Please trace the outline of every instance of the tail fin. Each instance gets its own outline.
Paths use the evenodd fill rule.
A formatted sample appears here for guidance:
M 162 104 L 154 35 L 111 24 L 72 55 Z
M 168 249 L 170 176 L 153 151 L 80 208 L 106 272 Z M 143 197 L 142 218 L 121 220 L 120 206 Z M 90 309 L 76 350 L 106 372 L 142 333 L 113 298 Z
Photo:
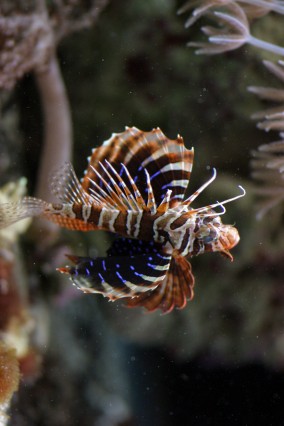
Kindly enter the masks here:
M 17 202 L 13 203 L 8 203 L 0 204 L 0 229 L 7 227 L 23 219 L 27 218 L 41 215 L 44 211 L 48 204 L 42 200 L 36 198 L 30 197 L 24 197 L 23 199 Z

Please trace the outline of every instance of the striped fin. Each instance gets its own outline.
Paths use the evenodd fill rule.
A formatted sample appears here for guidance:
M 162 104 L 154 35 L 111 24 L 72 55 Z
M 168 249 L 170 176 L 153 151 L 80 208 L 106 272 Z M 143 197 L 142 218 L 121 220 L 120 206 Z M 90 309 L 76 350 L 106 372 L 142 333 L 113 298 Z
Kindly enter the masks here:
M 106 159 L 103 165 L 100 161 L 98 170 L 91 166 L 95 175 L 100 181 L 100 186 L 94 179 L 90 179 L 90 186 L 88 192 L 83 188 L 76 175 L 71 163 L 67 163 L 50 177 L 50 187 L 51 191 L 56 198 L 65 204 L 81 205 L 85 206 L 98 205 L 113 210 L 117 209 L 121 211 L 133 210 L 138 211 L 147 207 L 133 180 L 132 182 L 133 193 L 129 189 L 112 165 Z
M 101 201 L 104 205 L 105 201 L 122 211 L 132 210 L 137 211 L 146 210 L 146 205 L 138 189 L 125 165 L 121 164 L 121 169 L 126 173 L 128 181 L 123 180 L 119 173 L 112 164 L 105 160 L 104 164 L 99 161 L 100 171 L 91 166 L 93 171 L 100 182 L 100 185 L 94 179 L 88 178 L 90 182 L 90 186 L 88 189 L 90 194 L 95 197 L 101 197 Z
M 193 160 L 193 149 L 187 150 L 184 146 L 182 137 L 178 136 L 176 140 L 171 140 L 166 137 L 159 128 L 153 130 L 149 132 L 144 132 L 134 127 L 128 128 L 122 133 L 113 134 L 110 139 L 104 142 L 102 146 L 93 150 L 92 155 L 89 160 L 89 164 L 82 182 L 83 188 L 91 195 L 90 191 L 94 181 L 100 188 L 104 186 L 103 179 L 108 180 L 105 172 L 100 169 L 100 163 L 105 165 L 105 159 L 113 166 L 124 182 L 129 182 L 130 191 L 134 195 L 133 187 L 129 180 L 124 165 L 135 183 L 141 194 L 145 204 L 151 205 L 151 211 L 155 211 L 154 199 L 157 206 L 162 202 L 166 195 L 168 190 L 172 190 L 169 206 L 172 207 L 182 200 L 190 178 Z M 148 172 L 154 198 L 149 192 L 149 182 L 145 170 Z M 94 170 L 100 170 L 100 176 L 97 175 Z
M 164 314 L 169 313 L 175 308 L 183 309 L 186 305 L 188 300 L 192 300 L 194 294 L 193 289 L 195 280 L 192 271 L 190 263 L 182 256 L 173 256 L 171 262 L 170 267 L 164 280 L 153 290 L 142 294 L 135 298 L 127 300 L 127 307 L 135 307 L 140 306 L 145 308 L 150 312 L 161 309 Z
M 128 297 L 134 297 L 155 288 L 162 282 L 165 277 L 170 264 L 171 256 L 166 255 L 151 243 L 140 242 L 135 240 L 125 239 L 120 239 L 115 241 L 108 253 L 108 257 L 91 258 L 87 257 L 67 256 L 76 265 L 58 269 L 61 272 L 69 274 L 72 281 L 78 288 L 87 293 L 100 293 L 112 300 Z

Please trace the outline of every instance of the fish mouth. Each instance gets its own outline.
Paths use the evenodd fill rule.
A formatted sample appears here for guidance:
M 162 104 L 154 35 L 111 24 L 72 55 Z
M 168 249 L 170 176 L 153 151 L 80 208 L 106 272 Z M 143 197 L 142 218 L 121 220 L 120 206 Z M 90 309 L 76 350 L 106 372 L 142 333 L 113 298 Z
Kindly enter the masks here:
M 222 228 L 219 239 L 213 251 L 219 251 L 223 256 L 227 258 L 231 261 L 233 260 L 233 256 L 231 255 L 230 250 L 236 246 L 240 240 L 240 237 L 238 232 L 236 228 L 230 225 L 227 225 L 223 227 Z
M 240 237 L 238 231 L 234 226 L 230 225 L 225 225 L 227 226 L 224 226 L 221 232 L 220 241 L 222 246 L 222 250 L 219 251 L 227 251 L 233 248 L 239 243 L 240 239 Z
M 229 246 L 226 248 L 230 249 L 234 247 L 238 244 L 240 240 L 240 236 L 238 231 L 235 227 L 231 226 L 230 226 L 227 233 L 227 239 L 229 243 Z

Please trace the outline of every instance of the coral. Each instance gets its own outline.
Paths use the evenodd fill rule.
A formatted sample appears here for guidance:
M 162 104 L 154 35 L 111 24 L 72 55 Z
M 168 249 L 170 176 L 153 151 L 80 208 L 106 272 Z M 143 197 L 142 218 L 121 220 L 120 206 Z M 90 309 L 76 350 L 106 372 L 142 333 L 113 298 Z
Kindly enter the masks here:
M 21 178 L 18 182 L 11 182 L 7 183 L 4 187 L 0 188 L 0 203 L 2 204 L 12 202 L 16 202 L 23 197 L 26 192 L 26 187 L 27 181 L 25 178 Z M 19 235 L 25 232 L 31 222 L 29 219 L 24 219 L 26 220 L 21 221 L 13 227 L 9 227 L 0 231 L 0 248 L 5 248 L 9 244 L 16 242 Z
M 208 38 L 208 42 L 189 42 L 188 46 L 198 47 L 197 54 L 216 54 L 236 49 L 247 43 L 277 55 L 284 56 L 284 48 L 274 44 L 266 42 L 251 35 L 250 30 L 252 22 L 272 11 L 284 15 L 284 3 L 279 1 L 245 0 L 240 1 L 220 0 L 200 0 L 193 2 L 187 2 L 180 9 L 178 13 L 182 13 L 197 6 L 193 11 L 191 17 L 186 23 L 187 28 L 192 25 L 200 18 L 204 16 L 216 22 L 218 27 L 207 26 L 202 27 L 202 31 Z M 284 131 L 284 105 L 282 105 L 252 114 L 252 119 L 263 120 L 257 123 L 257 127 L 266 131 L 273 130 L 280 131 L 280 141 L 274 142 L 270 145 L 264 144 L 252 152 L 253 158 L 251 162 L 252 176 L 261 184 L 254 191 L 267 199 L 259 205 L 257 217 L 261 217 L 269 210 L 283 200 L 283 164 L 282 151 Z M 275 88 L 256 86 L 248 86 L 248 91 L 257 95 L 261 99 L 284 103 L 284 90 L 280 88 Z M 283 61 L 279 60 L 279 65 L 267 60 L 263 62 L 266 68 L 283 83 L 284 81 Z
M 284 7 L 282 1 L 252 0 L 239 0 L 234 3 L 240 3 L 248 18 L 251 19 L 255 19 L 263 16 L 271 11 L 277 12 L 284 15 Z M 198 6 L 193 10 L 192 15 L 186 22 L 185 25 L 187 28 L 192 25 L 207 12 L 211 9 L 229 5 L 234 2 L 231 0 L 197 0 L 193 1 L 187 1 L 178 11 L 179 15 L 189 10 L 194 8 L 194 6 Z
M 107 0 L 93 0 L 86 8 L 81 1 L 69 1 L 65 2 L 57 0 L 50 4 L 44 0 L 38 0 L 33 7 L 27 8 L 27 13 L 14 7 L 0 17 L 0 34 L 3 40 L 0 55 L 0 88 L 11 89 L 19 79 L 29 72 L 33 72 L 35 74 L 43 109 L 44 125 L 45 129 L 42 153 L 38 174 L 36 193 L 39 197 L 46 198 L 46 178 L 51 169 L 59 169 L 64 162 L 70 160 L 72 148 L 72 133 L 71 114 L 67 96 L 56 54 L 57 45 L 62 38 L 73 32 L 94 24 L 102 10 L 107 4 Z M 56 228 L 51 224 L 44 224 L 40 220 L 37 226 L 42 228 L 46 235 L 51 234 L 53 239 L 57 232 Z
M 0 425 L 3 426 L 7 424 L 8 418 L 6 412 L 9 407 L 10 401 L 14 393 L 19 388 L 20 374 L 19 365 L 15 350 L 8 347 L 2 342 L 0 340 Z
M 283 102 L 282 104 L 276 107 L 270 108 L 260 112 L 254 113 L 252 116 L 253 119 L 263 119 L 263 121 L 258 123 L 258 128 L 266 131 L 273 130 L 284 130 L 284 94 L 284 89 L 278 88 L 265 87 L 253 86 L 249 86 L 248 91 L 255 94 L 262 99 L 275 102 Z M 263 61 L 265 67 L 281 81 L 281 83 L 284 83 L 284 61 L 279 60 L 279 66 L 270 61 Z
M 203 5 L 193 11 L 193 17 L 185 23 L 187 27 L 193 24 L 199 18 L 204 15 L 210 19 L 217 22 L 218 27 L 204 26 L 200 29 L 208 38 L 209 43 L 205 42 L 189 42 L 187 46 L 200 48 L 195 52 L 198 54 L 217 54 L 236 49 L 245 44 L 249 44 L 254 46 L 275 53 L 273 54 L 284 55 L 284 48 L 255 37 L 250 33 L 250 21 L 251 17 L 259 17 L 271 10 L 277 10 L 278 13 L 284 13 L 284 6 L 279 2 L 278 7 L 273 8 L 272 2 L 267 1 L 251 2 L 249 10 L 245 8 L 233 1 L 205 1 Z M 180 13 L 186 11 L 190 3 L 186 3 L 185 7 L 180 9 Z
M 20 376 L 19 365 L 15 350 L 9 348 L 2 342 L 0 342 L 0 406 L 8 402 L 11 398 L 14 392 L 18 389 Z
M 273 207 L 281 203 L 284 199 L 284 131 L 284 103 L 279 106 L 273 107 L 257 113 L 253 114 L 252 118 L 263 120 L 258 123 L 258 128 L 266 131 L 275 130 L 280 131 L 279 134 L 281 140 L 267 144 L 263 144 L 252 152 L 253 158 L 251 162 L 252 172 L 252 177 L 259 183 L 254 192 L 263 200 L 259 202 L 257 217 L 261 218 Z M 270 88 L 254 86 L 249 86 L 248 90 L 266 101 L 280 102 L 283 103 L 284 99 L 284 90 L 280 88 Z M 264 61 L 264 66 L 284 84 L 284 61 L 279 61 L 279 66 L 269 61 Z
M 212 188 L 214 201 L 230 195 L 240 182 L 247 190 L 247 194 L 225 217 L 240 228 L 241 242 L 235 253 L 235 261 L 229 268 L 220 256 L 195 258 L 194 266 L 200 285 L 196 286 L 197 298 L 188 309 L 170 316 L 149 316 L 93 298 L 67 297 L 59 307 L 56 302 L 60 294 L 53 270 L 62 260 L 63 256 L 55 258 L 54 249 L 43 250 L 41 258 L 37 253 L 46 242 L 40 229 L 34 236 L 32 252 L 30 232 L 22 241 L 16 261 L 24 259 L 25 269 L 18 283 L 29 293 L 27 309 L 32 313 L 41 303 L 46 305 L 48 313 L 45 323 L 50 334 L 42 348 L 46 348 L 41 378 L 28 387 L 23 385 L 12 411 L 11 424 L 69 425 L 94 423 L 102 410 L 98 405 L 101 401 L 107 416 L 117 394 L 123 402 L 134 395 L 133 383 L 147 383 L 159 397 L 158 381 L 163 359 L 167 353 L 172 367 L 180 360 L 180 377 L 184 376 L 184 365 L 194 358 L 210 371 L 217 365 L 225 365 L 229 375 L 234 365 L 239 373 L 241 363 L 261 363 L 283 372 L 283 255 L 283 226 L 274 227 L 281 214 L 281 209 L 272 209 L 266 222 L 256 222 L 254 214 L 255 200 L 248 177 L 249 150 L 260 144 L 268 144 L 270 133 L 258 131 L 248 118 L 251 112 L 266 108 L 259 97 L 250 95 L 245 91 L 246 85 L 267 86 L 267 76 L 259 65 L 259 52 L 255 49 L 236 50 L 222 56 L 197 56 L 192 49 L 184 48 L 189 36 L 182 27 L 182 17 L 176 17 L 174 11 L 177 2 L 157 0 L 146 2 L 109 2 L 110 7 L 101 15 L 95 31 L 82 31 L 60 44 L 60 64 L 73 109 L 75 166 L 80 173 L 86 166 L 89 150 L 108 135 L 110 130 L 134 124 L 147 128 L 159 125 L 173 137 L 178 130 L 184 135 L 187 147 L 196 146 L 196 163 L 190 189 L 196 189 L 211 166 L 219 170 L 218 179 Z M 15 109 L 21 95 L 21 128 L 16 121 L 13 127 L 19 135 L 25 125 L 25 142 L 18 160 L 14 156 L 14 145 L 9 145 L 10 171 L 1 175 L 7 181 L 14 179 L 13 173 L 26 174 L 30 167 L 27 159 L 33 158 L 34 169 L 38 162 L 37 137 L 41 124 L 36 115 L 38 108 L 29 78 L 21 81 L 8 106 Z M 73 243 L 82 255 L 97 255 L 109 239 L 101 233 L 98 237 L 67 233 L 61 237 Z M 135 351 L 138 347 L 143 357 L 151 357 L 150 347 L 159 348 L 159 356 L 152 361 L 154 376 L 146 363 L 138 363 Z M 164 388 L 166 400 L 178 401 L 167 371 L 163 371 L 166 384 Z M 142 410 L 149 412 L 150 400 L 146 406 L 140 397 L 149 393 L 145 385 L 136 399 Z M 255 6 L 249 18 L 244 2 L 238 2 L 247 15 L 250 26 L 254 24 Z M 202 402 L 202 413 L 207 408 L 202 391 L 193 389 Z M 274 34 L 263 27 L 263 39 L 274 38 Z M 276 31 L 277 17 L 269 14 L 270 23 Z M 99 398 L 101 382 L 109 397 Z M 199 384 L 204 381 L 204 389 L 208 387 L 203 375 L 198 370 Z M 31 172 L 30 188 L 36 187 L 37 180 Z M 40 321 L 35 320 L 35 333 L 40 327 Z M 50 6 L 68 3 L 49 1 Z M 30 357 L 21 368 L 28 369 Z M 168 404 L 162 399 L 159 409 Z M 55 18 L 54 25 L 59 25 L 61 19 Z M 188 418 L 179 424 L 191 424 Z M 66 248 L 59 247 L 62 252 L 71 252 Z
M 263 200 L 258 202 L 257 216 L 260 220 L 269 210 L 278 205 L 284 200 L 284 177 L 283 173 L 284 159 L 284 137 L 283 140 L 262 145 L 256 150 L 252 151 L 253 157 L 251 161 L 252 173 L 252 177 L 260 184 L 254 188 L 254 192 Z
M 0 55 L 0 87 L 7 90 L 13 87 L 17 80 L 21 78 L 25 74 L 33 70 L 43 70 L 47 63 L 54 47 L 46 15 L 42 13 L 37 9 L 33 14 L 29 15 L 18 14 L 14 16 L 0 16 L 0 32 L 2 40 L 2 47 Z
M 34 3 L 33 7 L 24 6 L 18 9 L 15 7 L 10 10 L 2 5 L 2 14 L 0 18 L 1 52 L 0 50 L 0 88 L 9 89 L 13 87 L 18 79 L 22 78 L 24 74 L 32 71 L 39 72 L 43 72 L 48 68 L 50 59 L 54 54 L 57 45 L 60 40 L 71 33 L 93 25 L 98 17 L 101 11 L 107 5 L 107 0 L 95 0 L 90 2 L 89 6 L 84 8 L 79 0 L 71 1 L 67 1 L 55 0 L 51 6 L 43 0 L 39 0 Z M 26 9 L 26 14 L 22 11 Z
M 17 389 L 20 377 L 19 370 L 24 378 L 34 379 L 37 375 L 39 371 L 39 356 L 31 342 L 31 335 L 34 331 L 35 327 L 35 322 L 29 310 L 29 306 L 27 298 L 27 284 L 21 269 L 18 248 L 18 239 L 20 234 L 25 232 L 30 223 L 30 220 L 23 220 L 19 224 L 0 231 L 0 348 L 0 424 L 5 426 L 7 418 L 5 413 L 9 406 L 9 401 L 13 392 Z M 26 188 L 26 178 L 21 178 L 17 183 L 10 182 L 0 189 L 0 203 L 15 202 L 25 194 Z

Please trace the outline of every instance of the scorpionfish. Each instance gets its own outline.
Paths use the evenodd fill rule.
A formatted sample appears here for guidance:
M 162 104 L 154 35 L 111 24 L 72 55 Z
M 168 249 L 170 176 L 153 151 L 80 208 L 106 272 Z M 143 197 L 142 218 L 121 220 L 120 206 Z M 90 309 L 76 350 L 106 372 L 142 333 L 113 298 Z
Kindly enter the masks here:
M 194 150 L 185 148 L 183 138 L 179 135 L 173 140 L 167 138 L 159 128 L 146 132 L 133 127 L 126 127 L 124 132 L 112 134 L 111 138 L 93 150 L 83 178 L 79 181 L 71 164 L 67 163 L 57 172 L 53 174 L 50 184 L 52 193 L 57 197 L 59 203 L 50 203 L 34 197 L 25 197 L 17 203 L 1 204 L 0 209 L 0 229 L 27 217 L 40 216 L 71 230 L 89 231 L 104 230 L 117 234 L 105 257 L 92 258 L 69 255 L 72 266 L 58 268 L 60 272 L 68 274 L 75 285 L 85 293 L 99 293 L 112 300 L 124 298 L 128 307 L 144 306 L 149 312 L 160 308 L 163 313 L 169 313 L 175 308 L 184 308 L 189 300 L 193 298 L 194 277 L 189 259 L 204 252 L 219 252 L 232 260 L 231 250 L 239 241 L 239 234 L 235 226 L 223 224 L 220 217 L 225 211 L 224 204 L 243 196 L 246 191 L 240 186 L 242 193 L 236 197 L 199 208 L 194 208 L 190 205 L 197 197 L 216 177 L 215 168 L 211 178 L 189 197 L 185 196 L 193 166 Z

